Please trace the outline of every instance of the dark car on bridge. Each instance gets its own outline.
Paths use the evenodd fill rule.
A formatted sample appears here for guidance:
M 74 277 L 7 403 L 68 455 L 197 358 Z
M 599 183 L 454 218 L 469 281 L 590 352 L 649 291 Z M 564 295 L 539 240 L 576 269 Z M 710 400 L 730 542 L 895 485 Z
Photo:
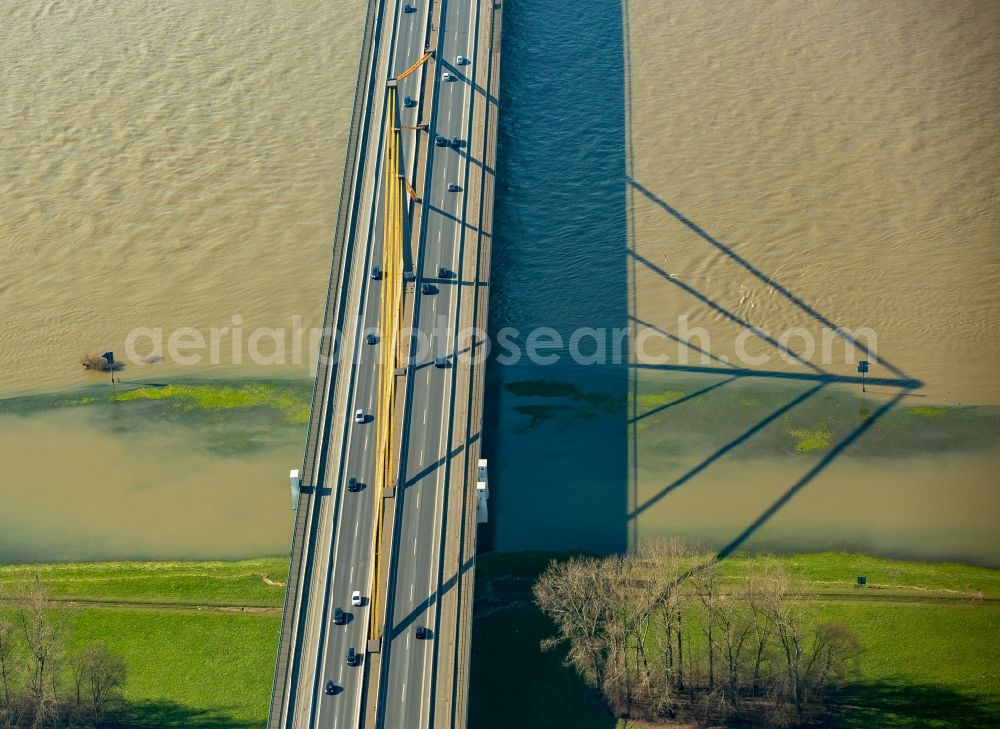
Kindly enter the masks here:
M 361 486 L 356 477 L 349 478 L 347 487 L 349 492 L 357 492 L 361 490 Z
M 327 695 L 334 695 L 336 687 L 332 680 L 328 680 L 325 685 L 324 692 Z
M 427 636 L 427 629 L 423 626 L 418 626 L 416 630 L 416 638 L 419 640 L 424 640 Z
M 435 140 L 436 146 L 440 147 L 444 147 L 448 145 L 448 140 L 445 136 L 438 135 Z
M 334 611 L 333 619 L 333 623 L 337 625 L 342 625 L 346 623 L 346 617 L 344 612 L 341 608 L 337 607 Z
M 457 136 L 452 138 L 451 142 L 451 146 L 456 149 L 461 148 L 462 144 L 462 140 Z
M 357 666 L 360 660 L 360 657 L 353 647 L 350 647 L 347 653 L 346 662 L 347 666 Z
M 368 333 L 366 336 L 366 340 L 367 344 L 372 345 L 376 344 L 377 340 L 376 336 L 372 333 Z
M 373 265 L 371 269 L 371 278 L 378 281 L 381 277 L 381 271 L 378 265 Z
M 442 356 L 438 356 L 434 358 L 434 366 L 437 368 L 446 368 L 448 361 L 446 357 Z
M 434 290 L 432 286 L 428 283 L 425 282 L 421 284 L 421 293 L 425 295 L 432 294 Z

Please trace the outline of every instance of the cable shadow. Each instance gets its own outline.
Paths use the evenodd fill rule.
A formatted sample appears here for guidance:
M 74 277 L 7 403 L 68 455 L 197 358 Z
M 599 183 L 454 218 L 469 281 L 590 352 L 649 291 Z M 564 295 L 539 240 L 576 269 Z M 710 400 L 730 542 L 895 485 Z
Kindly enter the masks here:
M 821 374 L 827 374 L 825 370 L 807 359 L 773 337 L 768 333 L 739 316 L 688 284 L 666 272 L 666 271 L 643 256 L 630 249 L 628 255 L 667 281 L 703 303 L 716 312 L 770 344 L 781 352 L 793 358 L 800 364 Z
M 911 394 L 910 390 L 917 389 L 923 386 L 922 381 L 890 378 L 863 378 L 852 375 L 815 374 L 741 368 L 737 369 L 721 369 L 709 366 L 653 364 L 636 363 L 628 366 L 633 370 L 654 370 L 682 372 L 696 374 L 729 374 L 742 378 L 754 378 L 786 380 L 791 382 L 798 381 L 809 381 L 829 383 L 840 383 L 861 385 L 863 381 L 867 386 L 883 386 L 904 388 Z
M 767 286 L 781 295 L 813 319 L 834 332 L 854 346 L 860 349 L 868 357 L 886 367 L 902 379 L 909 379 L 908 375 L 887 360 L 878 356 L 833 322 L 773 278 L 765 274 L 744 258 L 709 234 L 702 228 L 630 176 L 627 179 L 627 185 L 667 213 L 717 250 L 725 255 Z
M 459 578 L 471 569 L 475 561 L 473 557 L 463 563 L 457 573 L 441 583 L 440 588 L 431 593 L 425 598 L 417 603 L 409 613 L 391 626 L 389 630 L 389 637 L 390 641 L 394 640 L 402 634 L 408 628 L 413 626 L 417 619 L 423 614 L 443 596 L 456 587 Z M 434 635 L 438 635 L 437 630 Z
M 644 419 L 661 413 L 668 409 L 678 406 L 695 398 L 708 393 L 740 378 L 733 376 L 686 395 L 677 400 L 662 405 L 654 408 L 640 415 L 634 415 L 630 418 L 629 423 L 634 424 Z
M 679 344 L 685 347 L 693 350 L 721 364 L 734 369 L 738 369 L 731 362 L 710 352 L 691 342 L 675 335 L 663 328 L 640 319 L 630 314 L 628 318 L 632 322 L 643 326 L 652 331 L 654 331 Z
M 634 519 L 672 492 L 687 482 L 771 423 L 800 404 L 816 394 L 825 387 L 825 383 L 821 383 L 799 395 L 758 422 L 739 436 L 726 444 L 667 486 L 638 506 L 629 515 L 629 519 Z
M 907 392 L 901 391 L 891 400 L 883 405 L 828 452 L 825 456 L 734 539 L 717 553 L 717 559 L 721 560 L 729 556 L 742 545 L 762 526 L 782 508 L 801 490 L 832 463 L 842 452 L 859 438 L 873 425 L 901 401 Z
M 635 347 L 632 363 L 628 365 L 630 376 L 629 510 L 627 514 L 629 545 L 634 548 L 639 537 L 639 520 L 664 498 L 746 443 L 751 438 L 834 383 L 892 387 L 891 399 L 859 425 L 849 423 L 846 434 L 790 486 L 758 515 L 748 513 L 746 526 L 718 552 L 721 559 L 739 548 L 793 498 L 906 397 L 924 385 L 875 352 L 873 340 L 863 341 L 848 329 L 840 327 L 801 296 L 726 245 L 636 179 L 635 117 L 629 30 L 630 1 L 621 0 L 624 59 L 626 128 L 625 137 L 627 168 L 623 183 L 628 220 L 629 320 L 635 328 L 672 341 L 681 347 L 680 361 L 675 364 L 646 363 L 639 360 L 640 347 Z M 712 249 L 704 254 L 715 257 L 716 251 L 738 266 L 799 312 L 831 332 L 831 341 L 840 340 L 859 355 L 885 367 L 887 376 L 873 378 L 836 374 L 814 356 L 808 344 L 795 348 L 787 345 L 785 337 L 775 337 L 737 311 L 731 309 L 686 280 L 671 274 L 638 251 L 637 211 L 648 212 L 661 230 L 678 222 Z M 644 457 L 638 426 L 651 424 L 648 417 L 745 377 L 792 384 L 802 383 L 810 388 L 761 418 L 736 437 L 723 444 L 711 443 L 710 453 L 665 486 L 643 500 L 639 493 L 640 460 Z M 784 361 L 804 369 L 797 371 L 755 369 L 714 354 L 706 339 L 691 341 L 645 319 L 659 319 L 658 312 L 640 319 L 637 281 L 641 272 L 643 280 L 655 286 L 660 282 L 647 276 L 651 272 L 706 308 L 714 319 L 720 318 L 739 327 L 741 336 L 752 335 L 776 350 Z M 644 372 L 654 372 L 716 376 L 727 379 L 701 388 L 682 398 L 646 413 L 637 412 L 641 395 L 640 378 Z M 701 356 L 701 365 L 687 365 L 687 353 Z M 709 433 L 710 442 L 721 440 L 715 433 Z M 723 417 L 723 411 L 711 411 L 717 417 Z M 685 428 L 682 417 L 676 427 Z
M 417 483 L 445 465 L 446 462 L 454 458 L 464 450 L 464 445 L 460 445 L 445 456 L 443 456 L 427 466 L 404 483 L 404 489 L 408 488 Z

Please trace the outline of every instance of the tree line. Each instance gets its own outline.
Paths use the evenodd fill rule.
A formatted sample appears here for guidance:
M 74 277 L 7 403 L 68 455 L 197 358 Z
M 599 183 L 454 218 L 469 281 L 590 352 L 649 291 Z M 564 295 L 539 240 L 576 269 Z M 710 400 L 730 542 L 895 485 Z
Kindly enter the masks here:
M 0 727 L 79 727 L 96 726 L 123 705 L 121 692 L 127 677 L 127 663 L 105 645 L 97 642 L 78 647 L 72 645 L 72 623 L 69 611 L 52 601 L 48 586 L 37 579 L 4 592 L 0 584 Z
M 716 559 L 694 553 L 682 541 L 646 542 L 636 552 L 602 558 L 575 558 L 551 564 L 534 585 L 535 602 L 554 623 L 558 634 L 542 642 L 542 650 L 566 649 L 565 661 L 589 686 L 599 691 L 615 716 L 644 721 L 682 720 L 703 722 L 756 723 L 783 728 L 807 723 L 823 711 L 825 697 L 855 671 L 862 649 L 855 635 L 840 623 L 817 621 L 790 592 L 790 576 L 776 563 L 764 563 L 739 580 L 725 578 Z

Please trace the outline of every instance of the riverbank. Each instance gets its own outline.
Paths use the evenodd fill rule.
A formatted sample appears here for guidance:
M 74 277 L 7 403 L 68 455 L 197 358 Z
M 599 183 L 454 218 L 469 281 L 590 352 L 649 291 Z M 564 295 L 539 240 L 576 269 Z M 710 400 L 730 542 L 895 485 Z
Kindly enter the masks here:
M 1000 618 L 1000 570 L 955 564 L 895 561 L 848 553 L 816 553 L 773 558 L 790 574 L 796 592 L 808 600 L 807 609 L 821 619 L 841 622 L 856 633 L 865 649 L 858 676 L 837 699 L 834 725 L 860 729 L 886 727 L 990 727 L 1000 722 L 1000 648 L 997 641 Z M 474 624 L 471 723 L 482 729 L 536 723 L 558 728 L 611 729 L 617 725 L 592 692 L 561 662 L 561 654 L 540 652 L 538 642 L 553 635 L 553 626 L 532 603 L 531 585 L 552 559 L 566 557 L 557 553 L 483 554 L 477 564 L 477 610 Z M 763 557 L 738 555 L 721 563 L 726 580 L 738 581 Z M 516 674 L 521 691 L 502 693 L 488 687 L 503 685 Z M 866 576 L 866 587 L 857 587 L 857 576 Z
M 37 576 L 51 585 L 53 596 L 72 611 L 77 641 L 103 640 L 126 659 L 131 670 L 125 694 L 135 707 L 134 726 L 252 727 L 262 725 L 266 717 L 288 561 L 284 558 L 273 557 L 233 562 L 115 562 L 80 564 L 15 565 L 0 567 L 0 591 Z M 1000 621 L 1000 570 L 953 564 L 904 562 L 843 553 L 822 553 L 778 557 L 813 611 L 851 627 L 866 648 L 858 677 L 837 700 L 838 719 L 844 727 L 987 727 L 1000 720 L 1000 648 L 997 640 Z M 552 633 L 551 623 L 531 603 L 531 585 L 551 559 L 565 557 L 563 552 L 486 553 L 478 558 L 469 723 L 479 729 L 534 725 L 589 729 L 614 729 L 616 722 L 572 672 L 561 664 L 561 654 L 540 652 L 539 642 Z M 723 562 L 725 578 L 738 581 L 759 557 L 739 555 Z M 858 575 L 867 579 L 865 588 L 856 587 Z M 519 690 L 508 690 L 515 675 Z

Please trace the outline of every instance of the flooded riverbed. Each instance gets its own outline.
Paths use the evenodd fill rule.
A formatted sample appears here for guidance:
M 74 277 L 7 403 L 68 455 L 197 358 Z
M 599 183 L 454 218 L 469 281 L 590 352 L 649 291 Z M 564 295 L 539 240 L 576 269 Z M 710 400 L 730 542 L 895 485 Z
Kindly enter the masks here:
M 997 242 L 999 109 L 991 90 L 1000 68 L 1000 27 L 995 3 L 967 2 L 941 7 L 879 3 L 629 2 L 584 9 L 568 19 L 553 6 L 511 7 L 506 22 L 504 97 L 511 127 L 501 132 L 500 176 L 509 187 L 498 203 L 493 328 L 550 324 L 568 341 L 580 326 L 629 330 L 632 341 L 620 351 L 599 342 L 604 367 L 580 367 L 564 355 L 558 366 L 495 366 L 494 423 L 486 438 L 497 476 L 493 540 L 498 549 L 581 547 L 620 551 L 649 536 L 683 535 L 710 549 L 800 550 L 844 548 L 932 559 L 966 559 L 1000 565 L 1000 410 L 1000 387 L 994 373 L 1000 357 L 1000 271 Z M 556 281 L 565 297 L 524 282 Z M 547 64 L 551 57 L 577 59 L 564 71 Z M 860 359 L 870 363 L 864 384 L 857 370 Z
M 712 548 L 849 549 L 1000 564 L 999 465 L 1000 264 L 997 245 L 998 109 L 993 90 L 1000 66 L 1000 20 L 995 3 L 777 3 L 628 2 L 580 4 L 568 15 L 562 2 L 517 3 L 506 8 L 490 328 L 550 326 L 567 339 L 580 327 L 631 332 L 622 360 L 595 366 L 491 363 L 485 446 L 491 462 L 491 524 L 484 540 L 498 547 L 621 550 L 650 535 L 681 534 Z M 0 50 L 6 71 L 0 90 L 0 397 L 108 386 L 107 376 L 82 373 L 77 360 L 87 351 L 121 350 L 134 328 L 228 328 L 217 363 L 130 365 L 119 375 L 128 383 L 294 376 L 307 391 L 308 351 L 264 367 L 232 356 L 233 331 L 267 327 L 313 327 L 321 313 L 364 3 L 298 1 L 278 7 L 229 3 L 52 3 L 31 0 L 0 6 Z M 304 428 L 256 409 L 208 418 L 188 410 L 153 416 L 153 403 L 52 406 L 0 417 L 0 560 L 240 556 L 284 552 L 290 535 L 286 472 L 300 462 Z M 865 394 L 855 368 L 862 358 L 871 362 Z

